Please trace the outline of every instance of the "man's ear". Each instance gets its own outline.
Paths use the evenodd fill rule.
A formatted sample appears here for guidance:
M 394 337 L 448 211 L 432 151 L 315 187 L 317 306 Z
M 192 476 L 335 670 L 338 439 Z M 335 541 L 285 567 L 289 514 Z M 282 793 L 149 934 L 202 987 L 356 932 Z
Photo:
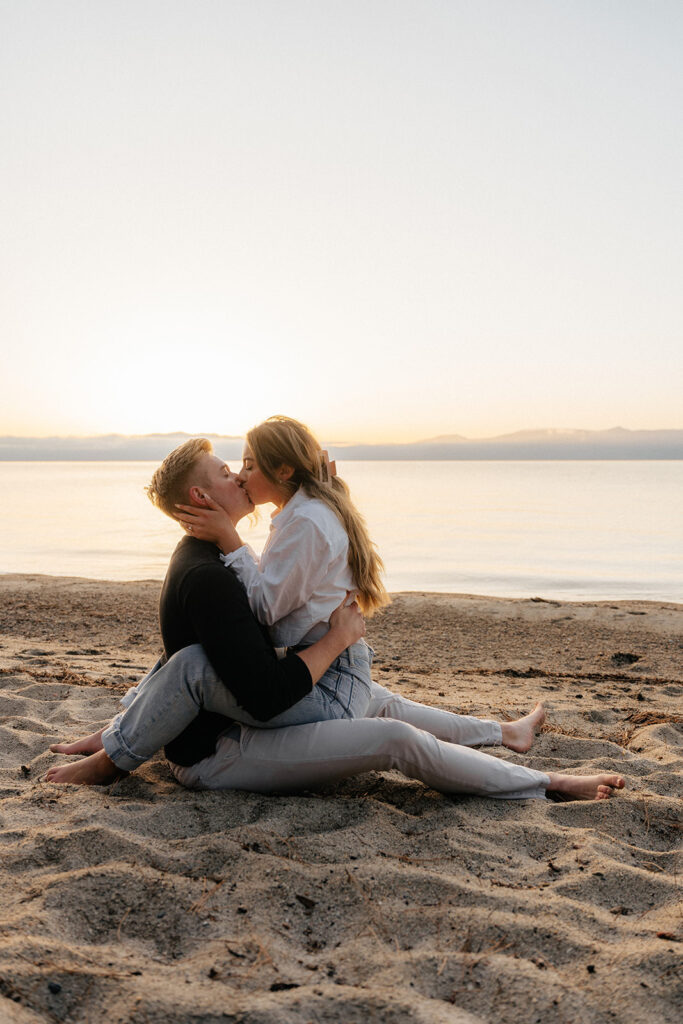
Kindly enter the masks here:
M 202 507 L 208 507 L 208 505 L 202 489 L 196 486 L 191 486 L 189 490 L 190 503 Z
M 277 474 L 279 483 L 285 483 L 289 481 L 294 473 L 294 467 L 284 464 L 280 466 Z

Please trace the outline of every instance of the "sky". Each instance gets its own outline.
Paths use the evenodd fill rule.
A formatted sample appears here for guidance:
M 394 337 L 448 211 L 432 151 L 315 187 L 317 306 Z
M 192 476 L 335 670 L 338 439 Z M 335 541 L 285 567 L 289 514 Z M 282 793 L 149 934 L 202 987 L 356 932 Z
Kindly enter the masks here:
M 330 442 L 410 441 L 445 434 L 484 437 L 530 428 L 649 429 L 683 427 L 683 314 L 681 309 L 683 138 L 683 6 L 679 0 L 57 0 L 0 0 L 0 289 L 0 434 L 37 436 L 181 431 L 239 434 L 272 412 L 297 416 Z

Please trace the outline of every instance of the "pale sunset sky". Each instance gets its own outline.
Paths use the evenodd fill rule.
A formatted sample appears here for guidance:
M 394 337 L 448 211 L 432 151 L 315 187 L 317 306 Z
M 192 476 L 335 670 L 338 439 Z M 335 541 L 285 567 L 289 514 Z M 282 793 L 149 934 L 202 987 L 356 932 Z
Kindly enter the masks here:
M 238 434 L 272 412 L 298 416 L 329 441 L 410 441 L 450 432 L 478 438 L 533 427 L 668 429 L 683 426 L 682 250 L 683 246 L 683 4 L 678 0 L 40 0 L 0 0 L 1 274 L 0 434 L 47 435 L 184 431 Z

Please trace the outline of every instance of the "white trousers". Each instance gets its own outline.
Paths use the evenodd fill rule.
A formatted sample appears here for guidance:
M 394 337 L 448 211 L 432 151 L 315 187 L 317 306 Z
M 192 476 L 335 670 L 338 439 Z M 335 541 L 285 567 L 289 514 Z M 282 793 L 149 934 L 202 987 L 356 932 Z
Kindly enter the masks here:
M 410 701 L 373 682 L 368 718 L 330 721 L 267 730 L 241 725 L 239 739 L 234 738 L 234 729 L 220 737 L 214 754 L 191 767 L 170 765 L 177 780 L 187 787 L 202 789 L 236 789 L 263 792 L 280 792 L 320 787 L 366 771 L 395 769 L 442 792 L 475 794 L 505 799 L 543 798 L 550 780 L 547 774 L 470 749 L 473 745 L 501 743 L 500 723 L 454 714 Z

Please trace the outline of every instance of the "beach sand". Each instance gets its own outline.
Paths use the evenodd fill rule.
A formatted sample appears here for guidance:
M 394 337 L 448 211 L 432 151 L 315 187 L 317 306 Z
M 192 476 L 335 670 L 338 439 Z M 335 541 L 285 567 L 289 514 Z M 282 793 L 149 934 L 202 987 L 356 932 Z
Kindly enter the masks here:
M 683 734 L 683 605 L 631 602 L 573 603 L 405 593 L 369 624 L 368 638 L 377 653 L 375 678 L 404 695 L 456 711 L 509 719 L 529 710 L 539 696 L 547 702 L 550 720 L 529 754 L 507 756 L 545 770 L 620 771 L 628 788 L 612 800 L 592 803 L 514 802 L 443 795 L 392 772 L 362 775 L 325 791 L 283 796 L 188 792 L 175 783 L 162 756 L 105 790 L 47 785 L 40 778 L 50 765 L 69 759 L 47 752 L 48 744 L 92 731 L 117 711 L 117 699 L 156 659 L 158 582 L 110 583 L 36 576 L 1 576 L 0 585 L 2 907 L 0 949 L 0 1021 L 58 1021 L 156 1024 L 231 1021 L 247 1024 L 538 1022 L 672 1022 L 681 1020 L 681 906 L 677 886 Z

